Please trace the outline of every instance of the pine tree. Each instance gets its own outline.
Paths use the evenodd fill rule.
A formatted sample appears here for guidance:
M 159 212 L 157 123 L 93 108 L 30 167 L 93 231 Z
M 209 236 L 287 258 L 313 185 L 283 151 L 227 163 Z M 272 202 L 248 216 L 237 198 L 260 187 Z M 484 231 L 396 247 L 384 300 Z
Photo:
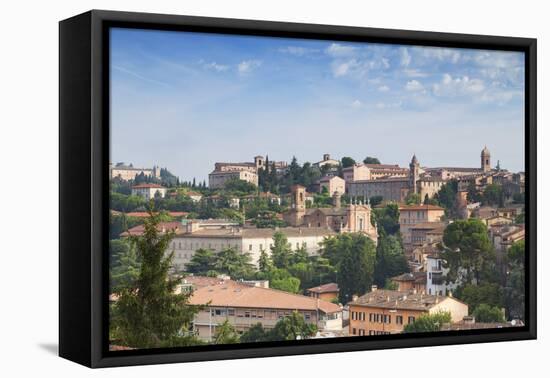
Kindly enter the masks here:
M 152 203 L 149 207 L 149 215 L 144 224 L 144 233 L 131 239 L 135 246 L 138 256 L 141 261 L 139 276 L 134 287 L 122 289 L 117 293 L 119 297 L 112 310 L 110 325 L 111 340 L 115 343 L 135 348 L 149 348 L 193 345 L 201 342 L 189 333 L 192 321 L 201 307 L 188 305 L 190 293 L 175 294 L 176 286 L 181 282 L 181 278 L 169 277 L 169 271 L 172 267 L 173 253 L 165 255 L 174 236 L 173 232 L 161 233 L 158 229 L 159 221 L 159 215 L 154 213 Z

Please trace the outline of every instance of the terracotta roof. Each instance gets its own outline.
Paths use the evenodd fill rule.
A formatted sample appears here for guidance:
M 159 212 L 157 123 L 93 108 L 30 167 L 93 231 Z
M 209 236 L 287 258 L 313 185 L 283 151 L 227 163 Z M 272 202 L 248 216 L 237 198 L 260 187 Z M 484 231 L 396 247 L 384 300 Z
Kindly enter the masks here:
M 417 282 L 426 282 L 426 272 L 413 272 L 411 273 L 404 273 L 400 275 L 391 278 L 392 281 L 401 282 L 412 282 L 410 281 Z
M 453 300 L 462 303 L 455 298 L 423 294 L 416 294 L 408 292 L 389 290 L 378 289 L 364 295 L 349 303 L 351 305 L 355 305 L 368 307 L 394 309 L 426 311 L 437 304 L 447 300 Z
M 408 178 L 406 177 L 386 177 L 388 178 L 384 178 L 365 180 L 357 180 L 350 183 L 350 185 L 358 183 L 373 183 L 394 182 L 403 182 L 408 183 Z
M 184 227 L 180 222 L 162 222 L 157 226 L 157 230 L 163 232 L 173 230 L 177 232 Z M 138 225 L 121 234 L 121 236 L 136 236 L 144 234 L 145 226 L 143 225 Z
M 150 188 L 158 188 L 167 189 L 162 186 L 157 184 L 152 184 L 146 183 L 148 184 L 141 184 L 133 186 L 132 189 Z
M 392 165 L 393 164 L 366 164 L 364 165 L 370 168 L 387 169 L 407 169 L 405 168 L 400 167 L 396 164 Z
M 426 204 L 422 204 L 424 205 L 402 205 L 399 207 L 399 211 L 407 211 L 432 210 L 439 210 L 443 211 L 445 210 L 441 207 L 436 205 Z
M 217 285 L 222 284 L 228 280 L 226 279 L 216 277 L 198 276 L 185 276 L 182 281 L 182 283 L 187 284 L 191 284 L 195 289 L 199 289 L 204 287 Z
M 339 289 L 338 284 L 334 283 L 328 283 L 319 286 L 307 289 L 308 292 L 322 293 L 326 293 L 339 292 Z
M 221 284 L 206 286 L 196 290 L 190 298 L 190 304 L 199 305 L 203 305 L 209 303 L 210 308 L 216 306 L 225 307 L 254 308 L 315 311 L 319 310 L 325 313 L 334 313 L 342 311 L 340 306 L 332 303 L 301 295 L 289 293 L 273 289 L 269 289 L 241 284 L 228 280 Z
M 411 226 L 410 229 L 419 229 L 432 230 L 432 232 L 441 232 L 445 229 L 446 225 L 444 222 L 424 222 L 422 223 L 417 223 Z

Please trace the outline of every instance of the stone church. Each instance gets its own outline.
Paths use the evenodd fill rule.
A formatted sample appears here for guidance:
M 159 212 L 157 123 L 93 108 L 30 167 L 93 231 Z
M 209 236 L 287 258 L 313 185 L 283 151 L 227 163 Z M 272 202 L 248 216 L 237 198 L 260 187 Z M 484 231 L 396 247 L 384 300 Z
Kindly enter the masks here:
M 364 203 L 360 201 L 343 206 L 341 203 L 341 195 L 338 191 L 333 194 L 333 206 L 320 208 L 306 208 L 306 203 L 305 199 L 306 187 L 299 185 L 292 186 L 292 202 L 291 209 L 283 214 L 283 218 L 291 227 L 318 227 L 327 228 L 339 233 L 352 232 L 357 232 L 364 233 L 376 243 L 377 241 L 377 227 L 371 224 L 371 207 L 368 203 Z

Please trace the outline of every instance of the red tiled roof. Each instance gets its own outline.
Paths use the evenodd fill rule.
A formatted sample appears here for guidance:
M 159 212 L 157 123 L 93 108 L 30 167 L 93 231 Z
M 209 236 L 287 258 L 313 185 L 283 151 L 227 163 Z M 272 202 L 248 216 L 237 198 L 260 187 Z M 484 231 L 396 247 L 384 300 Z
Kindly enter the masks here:
M 183 228 L 182 224 L 179 222 L 161 222 L 157 227 L 158 232 L 159 231 L 164 232 L 172 230 L 177 231 Z M 135 236 L 142 235 L 145 229 L 144 225 L 138 225 L 121 234 L 121 236 Z
M 303 310 L 316 311 L 317 309 L 325 313 L 333 313 L 342 311 L 340 306 L 326 301 L 320 300 L 306 296 L 290 293 L 278 290 L 244 285 L 233 281 L 226 281 L 222 284 L 208 286 L 195 290 L 190 299 L 190 304 L 199 305 L 203 305 L 209 303 L 209 306 L 252 308 L 283 309 L 288 310 Z
M 308 292 L 323 293 L 339 292 L 339 289 L 338 284 L 334 283 L 327 283 L 329 284 L 324 284 L 319 286 L 307 289 Z

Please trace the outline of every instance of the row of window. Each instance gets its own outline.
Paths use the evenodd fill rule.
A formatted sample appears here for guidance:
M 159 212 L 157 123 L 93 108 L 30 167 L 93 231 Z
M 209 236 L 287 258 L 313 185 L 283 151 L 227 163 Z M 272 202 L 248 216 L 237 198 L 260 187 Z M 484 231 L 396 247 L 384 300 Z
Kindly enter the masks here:
M 391 333 L 387 331 L 369 330 L 368 334 L 370 335 L 368 336 L 377 335 L 382 335 L 389 334 Z M 366 333 L 364 329 L 360 329 L 352 328 L 352 335 L 365 336 Z
M 371 323 L 379 323 L 392 324 L 392 315 L 387 314 L 373 313 L 368 313 L 368 321 Z M 366 312 L 361 312 L 351 311 L 351 320 L 363 321 L 362 322 L 366 321 Z M 395 324 L 403 325 L 403 315 L 395 315 Z M 409 316 L 407 320 L 409 324 L 415 321 L 415 316 Z
M 281 319 L 286 316 L 290 316 L 291 312 L 287 311 L 267 310 L 246 310 L 230 308 L 214 308 L 210 310 L 211 316 L 220 316 L 227 317 L 225 316 L 236 317 L 240 318 L 269 319 L 276 320 Z M 301 313 L 306 321 L 311 320 L 312 316 L 312 312 L 301 312 Z
M 186 241 L 182 244 L 182 242 L 172 242 L 172 249 L 182 249 L 183 245 L 183 249 L 192 249 L 207 248 L 213 250 L 218 249 L 216 244 L 212 245 L 212 243 L 200 242 L 192 243 L 191 241 L 188 245 Z M 231 248 L 230 244 L 225 245 L 220 243 L 220 249 L 227 248 Z M 295 242 L 295 248 L 298 249 L 300 248 L 300 242 Z M 303 248 L 307 248 L 307 242 L 302 242 L 301 245 Z M 253 244 L 249 244 L 248 249 L 250 251 L 252 251 L 254 246 Z M 259 249 L 260 251 L 264 249 L 264 245 L 259 243 Z M 236 243 L 233 247 L 237 250 L 240 249 Z M 269 244 L 270 250 L 273 246 L 273 244 Z M 292 247 L 292 246 L 289 242 L 289 246 Z

